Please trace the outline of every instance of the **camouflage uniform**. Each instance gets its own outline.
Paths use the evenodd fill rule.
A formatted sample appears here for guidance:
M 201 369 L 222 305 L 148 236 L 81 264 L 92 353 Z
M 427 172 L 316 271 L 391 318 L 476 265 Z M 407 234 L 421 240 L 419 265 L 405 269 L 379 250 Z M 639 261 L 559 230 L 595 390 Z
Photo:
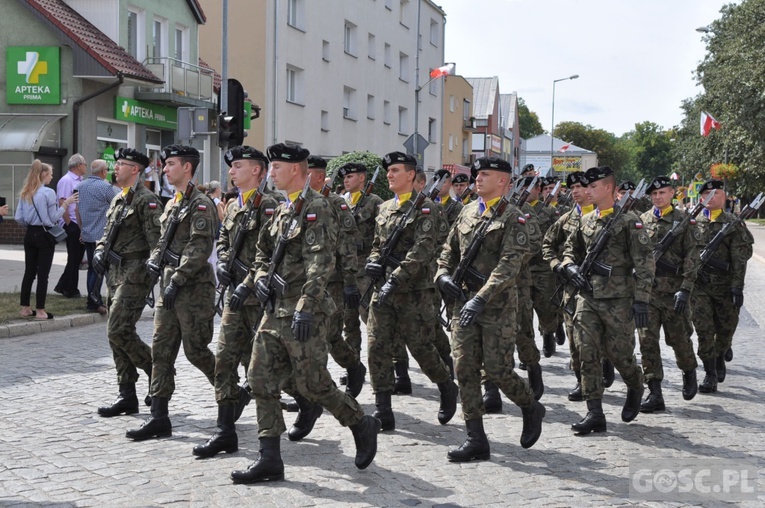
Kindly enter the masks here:
M 453 226 L 457 219 L 464 206 L 462 203 L 449 197 L 448 199 L 444 198 L 437 198 L 437 203 L 443 207 L 447 217 L 449 228 Z
M 678 267 L 681 271 L 680 275 L 663 271 L 657 265 L 649 302 L 648 327 L 638 329 L 643 373 L 646 382 L 663 379 L 663 372 L 660 345 L 660 330 L 663 326 L 666 344 L 673 348 L 678 368 L 684 372 L 697 369 L 697 363 L 692 344 L 691 308 L 689 304 L 679 316 L 674 310 L 674 294 L 683 288 L 691 295 L 699 266 L 699 243 L 701 236 L 697 228 L 690 223 L 677 237 L 660 260 Z M 654 244 L 663 238 L 673 225 L 682 221 L 686 214 L 673 207 L 671 212 L 659 219 L 652 210 L 642 213 L 641 218 Z
M 544 259 L 541 250 L 537 250 L 529 262 L 532 278 L 531 295 L 534 309 L 538 318 L 540 335 L 554 334 L 562 318 L 560 309 L 550 302 L 556 287 L 556 278 L 549 265 Z M 558 217 L 557 211 L 552 207 L 545 206 L 541 200 L 537 200 L 532 206 L 537 215 L 542 238 L 553 224 L 557 221 Z
M 118 383 L 135 383 L 138 378 L 137 369 L 141 369 L 150 376 L 152 369 L 151 348 L 141 340 L 136 331 L 136 324 L 145 306 L 145 298 L 150 289 L 150 277 L 144 266 L 152 247 L 156 245 L 159 239 L 160 229 L 161 203 L 156 196 L 139 182 L 130 209 L 121 226 L 118 236 L 111 247 L 113 252 L 123 257 L 120 266 L 110 266 L 107 278 L 109 293 L 107 304 L 109 308 L 107 324 L 107 335 L 115 363 Z M 104 236 L 97 244 L 96 251 L 103 250 L 106 236 L 121 213 L 126 199 L 121 192 L 113 200 L 107 214 L 107 223 Z
M 209 197 L 194 187 L 179 215 L 180 222 L 168 250 L 180 256 L 180 264 L 176 267 L 166 263 L 162 275 L 157 306 L 155 310 L 152 350 L 153 365 L 151 395 L 169 400 L 174 392 L 175 362 L 181 343 L 188 361 L 204 373 L 214 386 L 215 357 L 208 347 L 212 340 L 213 328 L 215 288 L 213 269 L 208 260 L 213 249 L 214 238 L 218 223 L 216 207 Z M 162 301 L 164 290 L 172 281 L 180 287 L 172 310 L 165 310 Z M 172 212 L 181 204 L 174 199 L 167 203 L 161 220 L 163 231 L 169 225 Z M 152 251 L 151 259 L 158 261 L 159 246 Z
M 293 379 L 298 392 L 311 402 L 319 404 L 331 412 L 344 427 L 361 422 L 363 412 L 354 398 L 337 389 L 327 369 L 328 348 L 326 337 L 328 330 L 328 319 L 336 310 L 335 304 L 326 291 L 327 282 L 335 267 L 339 226 L 337 217 L 328 201 L 319 193 L 309 189 L 298 226 L 287 245 L 285 255 L 277 271 L 288 284 L 287 294 L 275 298 L 275 311 L 264 315 L 254 340 L 252 357 L 248 372 L 248 381 L 257 405 L 258 432 L 260 438 L 277 437 L 286 431 L 279 398 L 282 387 Z M 279 206 L 267 227 L 260 230 L 255 263 L 244 283 L 252 289 L 258 279 L 266 276 L 272 255 L 279 238 L 292 219 L 292 210 L 286 203 Z M 305 342 L 295 341 L 291 327 L 295 311 L 311 313 L 314 319 L 310 338 Z
M 263 305 L 252 295 L 245 300 L 243 308 L 237 312 L 231 311 L 228 306 L 229 294 L 225 301 L 218 338 L 215 367 L 215 390 L 217 402 L 221 405 L 236 405 L 239 397 L 239 386 L 238 363 L 243 363 L 246 371 L 249 365 L 251 355 L 253 334 L 263 316 Z M 244 227 L 247 231 L 243 245 L 237 257 L 241 263 L 234 263 L 231 285 L 227 293 L 244 280 L 255 258 L 259 233 L 269 221 L 279 203 L 276 194 L 266 190 L 263 194 L 258 210 Z M 251 199 L 242 208 L 238 198 L 229 204 L 225 214 L 217 247 L 219 262 L 227 263 L 232 253 L 233 243 L 240 227 L 240 223 L 252 207 Z
M 581 362 L 582 390 L 584 400 L 602 399 L 603 389 L 601 351 L 611 360 L 629 388 L 642 392 L 643 378 L 634 356 L 635 341 L 632 308 L 633 301 L 649 302 L 654 266 L 652 254 L 653 242 L 635 213 L 629 212 L 622 215 L 598 260 L 612 267 L 611 277 L 591 273 L 589 280 L 593 288 L 593 293 L 579 292 L 576 298 L 576 311 L 574 316 L 575 338 L 578 342 Z M 581 218 L 580 228 L 565 241 L 563 265 L 577 263 L 585 257 L 587 251 L 604 225 L 606 218 L 601 218 L 598 209 Z
M 525 216 L 529 239 L 529 252 L 522 261 L 522 265 L 517 280 L 518 303 L 517 316 L 517 345 L 519 361 L 527 365 L 537 365 L 540 360 L 540 353 L 535 342 L 535 333 L 533 327 L 532 274 L 529 262 L 531 258 L 538 255 L 541 251 L 542 236 L 540 226 L 535 212 L 529 203 L 524 203 L 522 210 Z
M 513 402 L 522 407 L 530 407 L 534 402 L 534 396 L 527 382 L 513 370 L 513 358 L 515 346 L 517 294 L 514 284 L 519 275 L 523 259 L 529 255 L 529 236 L 525 219 L 519 209 L 510 205 L 501 216 L 494 221 L 488 230 L 485 241 L 471 266 L 488 278 L 483 287 L 476 287 L 463 281 L 462 289 L 468 299 L 478 295 L 487 302 L 484 311 L 477 316 L 474 323 L 464 328 L 459 326 L 460 301 L 453 304 L 452 339 L 456 374 L 459 385 L 464 420 L 480 419 L 484 412 L 481 390 L 481 369 L 485 369 L 486 376 L 498 386 Z M 475 232 L 489 216 L 480 214 L 479 202 L 473 202 L 465 206 L 449 235 L 439 259 L 436 277 L 452 274 L 469 246 Z
M 698 354 L 702 361 L 711 361 L 723 354 L 730 348 L 733 336 L 739 322 L 739 310 L 733 304 L 730 290 L 734 288 L 743 290 L 745 278 L 747 261 L 752 257 L 754 239 L 744 224 L 739 224 L 726 237 L 712 258 L 729 264 L 728 271 L 706 265 L 700 271 L 691 300 L 693 307 L 693 322 L 698 338 Z M 713 222 L 703 213 L 697 218 L 697 226 L 701 234 L 701 244 L 706 245 L 725 224 L 735 220 L 735 216 L 723 210 Z

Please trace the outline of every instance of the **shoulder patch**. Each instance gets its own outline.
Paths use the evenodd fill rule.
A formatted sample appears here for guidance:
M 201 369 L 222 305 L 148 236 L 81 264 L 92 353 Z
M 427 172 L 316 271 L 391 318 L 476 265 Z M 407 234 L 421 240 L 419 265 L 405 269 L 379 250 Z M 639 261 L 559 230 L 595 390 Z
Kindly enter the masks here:
M 343 226 L 345 229 L 349 229 L 353 228 L 354 220 L 352 216 L 346 214 L 343 218 Z
M 305 234 L 305 240 L 307 245 L 312 246 L 316 241 L 316 235 L 314 230 L 312 229 L 308 229 Z
M 702 236 L 701 231 L 697 228 L 692 228 L 692 232 L 693 236 L 696 241 L 700 241 L 702 240 Z
M 208 206 L 201 204 L 199 205 L 198 206 L 198 210 L 201 211 L 206 211 Z
M 265 211 L 265 215 L 270 216 L 272 216 L 274 213 L 274 208 L 266 208 Z
M 696 225 L 697 222 L 696 219 L 691 218 L 689 223 L 692 225 Z
M 425 215 L 429 215 L 431 211 L 430 209 L 431 208 L 425 207 L 421 209 L 421 213 Z
M 641 222 L 636 222 L 635 224 L 635 228 L 638 229 L 643 229 L 643 223 Z
M 344 203 L 340 205 L 341 210 L 345 211 L 348 210 L 348 205 L 345 203 Z
M 148 205 L 149 209 L 156 209 L 158 205 L 157 204 L 156 202 L 149 202 Z
M 310 222 L 316 221 L 317 219 L 317 214 L 315 213 L 310 213 L 306 215 L 306 220 Z
M 428 219 L 429 220 L 424 220 L 422 223 L 422 231 L 427 232 L 431 230 L 432 228 L 432 221 Z
M 206 218 L 202 217 L 200 217 L 195 221 L 194 225 L 194 229 L 198 231 L 203 231 L 207 229 L 207 222 Z
M 160 216 L 155 214 L 153 218 L 153 222 L 155 226 L 161 226 Z
M 525 224 L 526 224 L 526 217 L 522 216 L 519 216 L 518 219 L 518 223 Z
M 525 245 L 527 242 L 527 235 L 523 232 L 518 232 L 516 236 L 516 243 L 520 245 Z
M 644 232 L 641 232 L 638 236 L 638 240 L 642 245 L 646 245 L 649 243 L 649 239 L 648 235 Z

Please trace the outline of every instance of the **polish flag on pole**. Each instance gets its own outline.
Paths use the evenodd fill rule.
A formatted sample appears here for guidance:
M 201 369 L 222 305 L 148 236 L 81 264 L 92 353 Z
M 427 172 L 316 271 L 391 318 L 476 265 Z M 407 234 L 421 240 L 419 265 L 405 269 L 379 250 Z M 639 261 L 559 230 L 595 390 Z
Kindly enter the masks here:
M 448 63 L 438 68 L 434 69 L 430 72 L 430 77 L 434 79 L 443 76 L 450 74 L 455 67 L 455 63 Z
M 701 135 L 705 137 L 708 136 L 712 129 L 720 129 L 721 124 L 710 115 L 702 110 L 700 120 L 700 131 Z
M 558 151 L 561 152 L 566 152 L 571 147 L 571 143 L 567 143 L 560 147 Z

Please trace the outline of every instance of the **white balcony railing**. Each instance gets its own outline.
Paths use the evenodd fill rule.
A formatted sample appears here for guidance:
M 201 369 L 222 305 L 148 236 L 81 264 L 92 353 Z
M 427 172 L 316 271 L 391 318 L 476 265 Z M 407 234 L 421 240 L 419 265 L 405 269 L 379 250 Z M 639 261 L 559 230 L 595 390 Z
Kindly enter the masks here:
M 214 98 L 214 71 L 208 68 L 201 67 L 187 62 L 183 62 L 170 57 L 146 58 L 144 65 L 166 83 L 157 87 L 141 87 L 145 91 L 171 93 L 195 99 L 212 102 Z

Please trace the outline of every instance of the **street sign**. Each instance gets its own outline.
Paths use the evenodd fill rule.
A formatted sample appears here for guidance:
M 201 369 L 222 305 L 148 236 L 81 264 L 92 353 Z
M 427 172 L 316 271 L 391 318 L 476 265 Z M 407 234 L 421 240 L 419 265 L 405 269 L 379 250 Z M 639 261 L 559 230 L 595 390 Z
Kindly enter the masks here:
M 177 118 L 178 122 L 177 131 L 177 138 L 180 140 L 189 141 L 193 139 L 198 135 L 207 135 L 211 134 L 209 122 L 209 113 L 207 107 L 179 107 L 177 110 Z
M 427 147 L 430 143 L 423 136 L 418 133 L 417 136 L 417 153 L 415 153 L 414 146 L 415 134 L 410 135 L 407 139 L 403 144 L 406 149 L 407 154 L 415 155 L 417 162 L 418 167 L 423 167 L 424 159 L 424 152 Z

